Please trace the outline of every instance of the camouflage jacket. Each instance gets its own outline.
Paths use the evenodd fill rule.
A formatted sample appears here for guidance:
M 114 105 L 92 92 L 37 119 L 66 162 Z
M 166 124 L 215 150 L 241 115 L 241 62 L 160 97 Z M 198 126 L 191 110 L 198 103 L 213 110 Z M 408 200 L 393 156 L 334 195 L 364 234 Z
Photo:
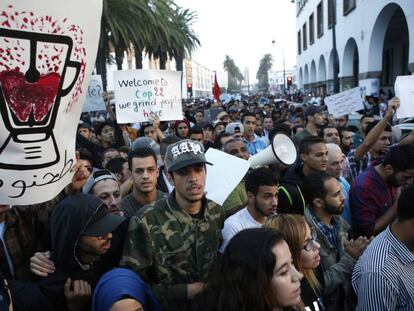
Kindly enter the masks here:
M 186 310 L 190 303 L 187 298 L 187 284 L 197 282 L 206 282 L 216 257 L 221 241 L 221 232 L 224 222 L 224 210 L 213 202 L 203 199 L 204 214 L 201 219 L 195 219 L 179 207 L 175 199 L 175 190 L 168 197 L 144 207 L 130 221 L 127 239 L 121 263 L 122 265 L 139 273 L 151 286 L 156 296 L 163 305 L 163 310 Z

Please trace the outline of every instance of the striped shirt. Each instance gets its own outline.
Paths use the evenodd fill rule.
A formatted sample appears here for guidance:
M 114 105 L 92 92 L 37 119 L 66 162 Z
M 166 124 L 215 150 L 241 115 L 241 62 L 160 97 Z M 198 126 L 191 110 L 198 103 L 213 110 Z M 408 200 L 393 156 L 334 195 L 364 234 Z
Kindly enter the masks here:
M 380 311 L 384 310 L 406 311 L 410 311 L 414 310 L 414 255 L 401 241 L 396 238 L 389 227 L 374 239 L 364 253 L 360 258 L 355 266 L 352 277 L 352 283 L 358 298 L 358 302 L 357 311 Z

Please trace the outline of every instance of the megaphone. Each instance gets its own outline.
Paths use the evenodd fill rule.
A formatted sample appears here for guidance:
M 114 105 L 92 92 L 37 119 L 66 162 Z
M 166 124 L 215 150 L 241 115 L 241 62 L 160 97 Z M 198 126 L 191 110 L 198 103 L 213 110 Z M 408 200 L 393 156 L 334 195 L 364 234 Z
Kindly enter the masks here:
M 273 138 L 270 145 L 265 149 L 257 154 L 249 158 L 250 167 L 253 168 L 276 163 L 280 163 L 289 166 L 295 163 L 297 159 L 297 150 L 295 145 L 292 139 L 288 135 L 281 133 L 277 133 Z

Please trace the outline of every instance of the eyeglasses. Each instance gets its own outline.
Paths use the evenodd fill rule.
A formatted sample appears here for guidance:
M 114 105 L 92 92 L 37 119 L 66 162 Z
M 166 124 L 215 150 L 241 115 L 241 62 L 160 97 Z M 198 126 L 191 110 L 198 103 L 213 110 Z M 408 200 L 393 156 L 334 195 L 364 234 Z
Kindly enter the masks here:
M 317 236 L 317 232 L 315 228 L 312 228 L 311 231 L 311 238 L 305 242 L 305 245 L 303 247 L 304 250 L 310 252 L 308 251 L 312 251 L 315 247 L 315 244 Z

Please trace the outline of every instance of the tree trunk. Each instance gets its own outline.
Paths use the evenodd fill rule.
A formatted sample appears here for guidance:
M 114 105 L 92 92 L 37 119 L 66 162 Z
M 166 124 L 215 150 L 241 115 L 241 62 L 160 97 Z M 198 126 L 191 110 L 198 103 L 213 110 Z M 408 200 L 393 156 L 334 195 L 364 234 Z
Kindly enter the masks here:
M 116 47 L 115 50 L 115 58 L 118 70 L 122 70 L 124 68 L 122 68 L 124 57 L 124 49 Z
M 136 69 L 142 69 L 143 67 L 143 62 L 142 64 L 143 59 L 142 54 L 142 49 L 136 46 L 134 46 L 135 58 L 135 65 Z
M 161 54 L 159 59 L 160 69 L 161 70 L 165 70 L 166 68 L 166 64 L 167 58 L 165 54 Z
M 183 71 L 183 68 L 184 56 L 180 54 L 181 55 L 179 55 L 175 58 L 176 64 L 176 70 L 179 71 Z
M 107 76 L 106 63 L 108 40 L 107 36 L 105 36 L 105 28 L 101 19 L 101 30 L 97 53 L 96 64 L 97 73 L 101 75 L 103 88 L 105 92 L 107 89 Z

